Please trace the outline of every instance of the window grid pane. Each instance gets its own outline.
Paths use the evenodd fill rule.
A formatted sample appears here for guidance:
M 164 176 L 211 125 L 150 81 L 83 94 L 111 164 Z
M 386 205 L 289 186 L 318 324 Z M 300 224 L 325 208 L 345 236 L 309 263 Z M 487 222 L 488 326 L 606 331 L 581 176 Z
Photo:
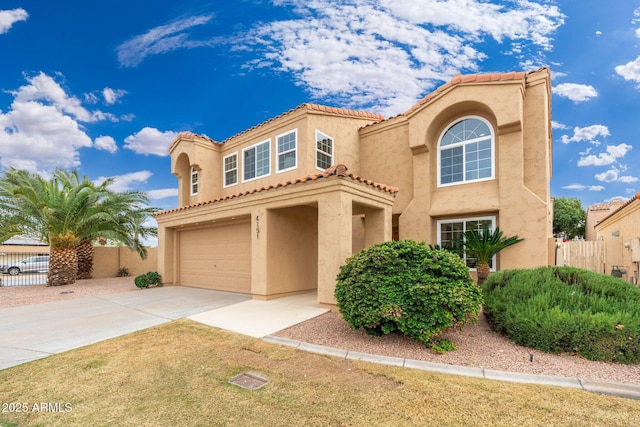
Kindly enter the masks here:
M 233 185 L 237 183 L 237 153 L 229 156 L 224 159 L 224 174 L 225 186 Z
M 255 161 L 256 163 L 255 154 L 255 148 L 244 151 L 244 180 L 255 178 L 256 174 L 255 173 L 256 166 Z
M 493 232 L 493 219 L 470 219 L 468 220 L 462 220 L 459 222 L 454 222 L 440 223 L 440 246 L 444 248 L 462 248 L 461 244 L 454 240 L 462 240 L 466 231 L 481 231 L 486 228 Z M 467 256 L 466 253 L 460 253 L 461 257 L 469 268 L 476 268 L 476 259 Z M 490 268 L 493 268 L 493 260 L 490 260 L 489 264 Z
M 468 118 L 460 121 L 451 126 L 443 135 L 439 143 L 440 155 L 440 184 L 447 184 L 491 178 L 493 174 L 492 160 L 493 152 L 492 148 L 493 142 L 491 130 L 485 121 L 474 118 Z
M 278 152 L 278 171 L 282 170 L 292 168 L 296 166 L 296 135 L 295 131 L 277 138 Z
M 256 148 L 256 176 L 261 176 L 269 174 L 269 165 L 270 161 L 269 150 L 269 142 L 258 145 Z
M 333 165 L 333 139 L 328 136 L 321 133 L 322 132 L 317 132 L 316 148 L 316 164 L 318 168 L 323 169 L 327 169 Z

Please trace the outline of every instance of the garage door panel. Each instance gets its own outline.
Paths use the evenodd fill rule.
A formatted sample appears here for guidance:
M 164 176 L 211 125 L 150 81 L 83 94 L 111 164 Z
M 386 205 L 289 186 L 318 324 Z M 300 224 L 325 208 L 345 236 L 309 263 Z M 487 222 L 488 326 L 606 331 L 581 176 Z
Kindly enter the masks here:
M 180 235 L 180 285 L 238 292 L 250 293 L 251 261 L 250 222 L 205 229 L 182 231 Z

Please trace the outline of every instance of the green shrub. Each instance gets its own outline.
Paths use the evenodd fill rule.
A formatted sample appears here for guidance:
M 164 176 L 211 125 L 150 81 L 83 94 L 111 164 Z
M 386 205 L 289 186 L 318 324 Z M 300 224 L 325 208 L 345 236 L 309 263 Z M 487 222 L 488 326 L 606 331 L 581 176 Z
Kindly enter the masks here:
M 485 302 L 484 311 L 494 330 L 505 334 L 517 344 L 555 353 L 576 353 L 588 359 L 624 363 L 640 363 L 640 289 L 614 277 L 571 267 L 543 267 L 532 270 L 517 270 L 503 271 L 492 274 L 482 287 Z
M 340 269 L 337 279 L 335 294 L 339 310 L 346 321 L 353 329 L 363 328 L 368 334 L 381 335 L 398 331 L 430 346 L 431 339 L 446 328 L 463 325 L 466 321 L 476 321 L 482 302 L 481 290 L 474 285 L 467 267 L 460 257 L 448 251 L 431 249 L 424 244 L 408 240 L 387 242 L 371 246 L 350 257 Z
M 134 280 L 135 285 L 139 288 L 148 288 L 151 286 L 159 286 L 161 283 L 161 275 L 156 272 L 148 272 L 148 273 L 137 276 Z

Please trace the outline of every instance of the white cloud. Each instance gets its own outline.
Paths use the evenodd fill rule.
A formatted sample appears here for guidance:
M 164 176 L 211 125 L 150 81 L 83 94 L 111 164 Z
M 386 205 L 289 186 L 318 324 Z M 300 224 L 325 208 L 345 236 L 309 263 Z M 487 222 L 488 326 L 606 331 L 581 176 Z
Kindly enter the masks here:
M 563 124 L 559 122 L 558 122 L 552 120 L 552 129 L 568 129 L 568 126 Z
M 129 67 L 134 67 L 138 65 L 148 56 L 166 53 L 175 50 L 185 48 L 191 48 L 209 44 L 208 42 L 204 42 L 189 40 L 189 33 L 186 31 L 193 27 L 206 24 L 213 16 L 194 16 L 177 20 L 168 24 L 162 25 L 152 29 L 143 34 L 134 37 L 123 43 L 116 49 L 119 62 L 122 66 Z
M 564 17 L 556 6 L 541 2 L 526 1 L 510 2 L 508 7 L 480 0 L 355 0 L 347 2 L 316 0 L 305 2 L 282 0 L 276 4 L 293 7 L 300 18 L 263 24 L 257 27 L 238 43 L 240 48 L 256 48 L 260 56 L 248 65 L 256 67 L 267 67 L 292 74 L 297 83 L 317 98 L 332 98 L 334 102 L 350 107 L 376 110 L 388 115 L 396 114 L 414 103 L 438 83 L 462 71 L 475 71 L 486 56 L 477 46 L 491 38 L 503 44 L 512 43 L 507 48 L 524 60 L 537 51 L 551 48 L 551 36 L 564 21 Z
M 178 189 L 176 188 L 170 188 L 166 189 L 162 189 L 154 190 L 147 191 L 147 195 L 150 199 L 155 200 L 178 196 Z
M 629 183 L 633 183 L 638 181 L 639 180 L 637 177 L 629 176 L 622 176 L 618 178 L 618 182 Z
M 615 67 L 615 71 L 626 80 L 635 82 L 640 84 L 640 57 L 638 57 L 633 61 L 631 61 L 624 65 L 620 65 Z
M 598 174 L 595 175 L 595 178 L 599 181 L 605 182 L 609 183 L 617 181 L 619 176 L 618 174 L 618 170 L 614 168 L 611 169 L 605 172 Z
M 111 88 L 107 87 L 105 87 L 102 92 L 104 100 L 106 105 L 111 105 L 117 102 L 119 98 L 127 94 L 126 90 L 119 89 L 115 90 Z
M 571 142 L 578 142 L 587 141 L 592 143 L 595 145 L 601 144 L 595 139 L 599 136 L 606 137 L 611 135 L 607 127 L 603 125 L 593 125 L 585 127 L 575 127 L 573 136 L 569 137 L 568 135 L 562 135 L 561 140 L 563 143 L 567 144 Z
M 122 175 L 109 177 L 101 177 L 97 178 L 94 182 L 99 185 L 108 179 L 113 179 L 112 183 L 109 187 L 112 191 L 119 192 L 123 192 L 131 190 L 135 188 L 137 183 L 145 183 L 153 175 L 150 171 L 144 170 L 142 171 L 134 172 Z
M 170 145 L 177 136 L 179 132 L 167 131 L 162 132 L 157 129 L 149 127 L 146 127 L 138 132 L 125 138 L 125 147 L 139 154 L 151 154 L 161 156 L 168 156 L 168 150 Z
M 26 21 L 29 16 L 25 9 L 20 8 L 10 10 L 0 10 L 0 34 L 6 33 L 10 30 L 14 23 L 22 21 Z
M 105 120 L 117 121 L 113 115 L 99 111 L 89 111 L 82 106 L 82 102 L 76 96 L 69 96 L 61 86 L 50 76 L 42 72 L 38 74 L 27 78 L 28 85 L 21 86 L 18 90 L 9 92 L 14 96 L 14 102 L 21 103 L 35 101 L 52 104 L 57 109 L 63 113 L 73 116 L 77 120 L 83 122 L 95 122 Z
M 578 166 L 601 166 L 613 164 L 615 162 L 619 159 L 624 157 L 633 147 L 627 144 L 622 143 L 616 146 L 610 145 L 606 147 L 606 152 L 595 155 L 591 154 L 581 158 L 578 162 Z
M 92 146 L 91 140 L 79 126 L 77 122 L 53 106 L 44 105 L 35 101 L 14 102 L 11 107 L 11 111 L 5 114 L 0 113 L 0 167 L 13 167 L 34 172 L 47 172 L 59 167 L 64 168 L 70 168 L 77 167 L 80 163 L 78 149 Z
M 94 144 L 95 148 L 101 150 L 107 151 L 111 153 L 115 153 L 118 149 L 116 142 L 113 137 L 109 136 L 100 136 L 95 139 Z
M 27 83 L 16 90 L 7 92 L 15 97 L 7 113 L 0 112 L 0 167 L 9 166 L 45 174 L 56 168 L 73 168 L 80 165 L 79 148 L 90 147 L 110 151 L 117 147 L 112 139 L 96 139 L 94 145 L 82 126 L 81 122 L 95 122 L 101 120 L 117 120 L 111 114 L 98 111 L 89 111 L 82 104 L 81 100 L 69 94 L 50 76 L 42 72 L 33 76 L 25 76 Z M 85 95 L 85 100 L 92 100 Z
M 601 191 L 605 189 L 605 187 L 601 186 L 589 186 L 581 184 L 572 184 L 566 186 L 560 187 L 563 189 L 580 191 L 587 190 L 597 192 L 597 191 Z
M 599 174 L 595 175 L 595 178 L 600 181 L 611 183 L 612 182 L 619 182 L 628 184 L 638 182 L 639 178 L 633 176 L 625 175 L 620 176 L 620 169 L 614 167 L 607 171 Z
M 577 103 L 587 101 L 593 98 L 598 96 L 598 94 L 594 87 L 589 85 L 570 83 L 562 83 L 564 84 L 559 84 L 553 87 L 552 92 L 558 96 L 565 97 Z

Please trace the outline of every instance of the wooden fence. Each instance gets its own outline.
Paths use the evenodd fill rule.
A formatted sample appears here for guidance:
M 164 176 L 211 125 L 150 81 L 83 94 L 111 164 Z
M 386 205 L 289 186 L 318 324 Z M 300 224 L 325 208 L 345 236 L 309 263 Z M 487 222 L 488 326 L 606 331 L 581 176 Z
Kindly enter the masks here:
M 605 270 L 605 246 L 603 241 L 566 241 L 558 244 L 556 248 L 556 265 L 561 266 L 570 266 L 577 267 L 601 273 L 607 273 Z

